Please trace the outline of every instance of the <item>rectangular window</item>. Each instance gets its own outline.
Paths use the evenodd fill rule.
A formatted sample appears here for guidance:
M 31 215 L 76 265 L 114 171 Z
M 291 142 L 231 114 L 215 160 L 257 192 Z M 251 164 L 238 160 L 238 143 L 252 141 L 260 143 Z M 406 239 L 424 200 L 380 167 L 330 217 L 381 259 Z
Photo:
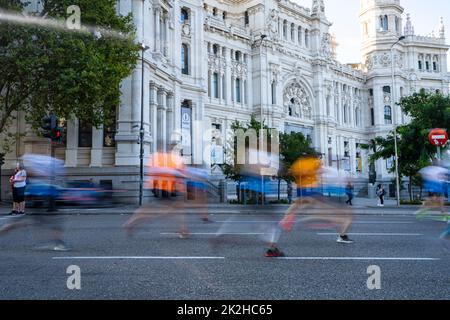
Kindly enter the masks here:
M 213 76 L 213 97 L 217 99 L 219 98 L 219 77 L 218 73 L 214 73 Z
M 271 87 L 272 103 L 272 105 L 275 105 L 276 103 L 276 86 L 275 82 L 272 82 Z
M 426 70 L 429 71 L 430 69 L 430 65 L 429 61 L 426 61 Z
M 418 62 L 418 66 L 419 70 L 422 70 L 423 68 L 422 61 L 419 60 Z
M 371 108 L 370 113 L 371 111 L 371 125 L 374 126 L 375 126 L 375 121 L 374 112 L 374 108 Z
M 92 125 L 89 123 L 85 121 L 80 120 L 79 122 L 78 143 L 78 147 L 82 147 L 91 148 L 92 146 Z
M 435 62 L 433 62 L 433 70 L 436 71 L 437 71 L 437 63 Z
M 235 82 L 235 88 L 236 86 L 235 90 L 236 102 L 240 103 L 241 101 L 241 83 L 240 79 L 236 79 Z

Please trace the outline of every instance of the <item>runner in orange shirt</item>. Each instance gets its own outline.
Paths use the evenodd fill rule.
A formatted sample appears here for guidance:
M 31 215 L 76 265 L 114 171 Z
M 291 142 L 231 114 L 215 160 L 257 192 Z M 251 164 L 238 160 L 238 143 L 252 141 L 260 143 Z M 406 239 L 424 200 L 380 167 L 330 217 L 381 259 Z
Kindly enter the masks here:
M 170 152 L 159 152 L 152 155 L 149 160 L 146 170 L 146 175 L 145 188 L 151 190 L 158 201 L 148 203 L 141 206 L 123 226 L 129 235 L 133 234 L 137 226 L 153 218 L 171 213 L 182 208 L 185 202 L 186 188 L 186 177 L 185 166 L 181 157 L 172 145 Z M 183 212 L 177 212 L 176 215 L 180 220 L 180 225 L 179 234 L 181 238 L 187 238 L 189 235 L 185 222 L 185 217 Z

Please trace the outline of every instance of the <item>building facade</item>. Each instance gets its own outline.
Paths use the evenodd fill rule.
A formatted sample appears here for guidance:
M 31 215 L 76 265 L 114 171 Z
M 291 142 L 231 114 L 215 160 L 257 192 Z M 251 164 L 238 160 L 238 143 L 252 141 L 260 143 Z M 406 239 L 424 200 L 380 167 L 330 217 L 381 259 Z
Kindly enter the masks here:
M 409 121 L 396 104 L 401 97 L 423 89 L 448 94 L 450 78 L 447 67 L 447 44 L 442 20 L 437 33 L 426 37 L 416 35 L 409 15 L 405 15 L 399 0 L 361 0 L 360 19 L 362 36 L 361 55 L 363 63 L 348 65 L 336 61 L 336 41 L 330 30 L 331 24 L 326 15 L 326 0 L 313 0 L 310 9 L 286 0 L 118 0 L 118 14 L 126 15 L 132 13 L 137 32 L 137 41 L 149 47 L 144 54 L 144 87 L 141 86 L 142 71 L 140 62 L 131 76 L 123 81 L 121 106 L 117 109 L 116 127 L 110 128 L 95 128 L 76 119 L 67 121 L 67 142 L 56 154 L 64 160 L 69 174 L 74 178 L 109 182 L 117 189 L 136 189 L 140 147 L 138 143 L 141 114 L 141 89 L 144 97 L 145 156 L 165 148 L 167 143 L 175 141 L 181 144 L 186 162 L 211 163 L 215 174 L 221 172 L 216 165 L 222 162 L 228 129 L 234 121 L 248 122 L 252 116 L 283 132 L 302 132 L 323 156 L 326 164 L 346 171 L 354 178 L 366 183 L 369 176 L 368 154 L 361 146 L 377 136 L 386 135 L 394 126 Z M 27 136 L 17 143 L 17 149 L 6 157 L 11 167 L 19 156 L 27 152 L 47 153 L 49 149 L 48 143 L 27 130 L 26 124 L 20 121 L 18 131 L 27 132 Z M 393 161 L 378 161 L 375 167 L 378 181 L 391 181 L 392 175 L 387 172 Z

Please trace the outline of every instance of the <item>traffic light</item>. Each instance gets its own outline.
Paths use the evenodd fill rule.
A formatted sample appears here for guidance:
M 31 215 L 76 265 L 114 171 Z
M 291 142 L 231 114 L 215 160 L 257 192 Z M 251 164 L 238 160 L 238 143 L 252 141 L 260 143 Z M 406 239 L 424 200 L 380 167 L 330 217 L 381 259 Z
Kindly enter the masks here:
M 50 139 L 54 142 L 61 142 L 62 138 L 62 129 L 59 127 L 58 122 L 59 122 L 57 117 L 52 115 L 53 116 L 48 116 L 43 119 L 43 125 L 40 127 L 43 129 L 42 133 L 43 137 Z
M 5 155 L 4 153 L 0 153 L 0 167 L 4 165 L 5 163 Z
M 43 129 L 42 136 L 46 138 L 52 139 L 53 135 L 52 134 L 53 130 L 56 128 L 57 124 L 57 120 L 55 116 L 47 116 L 43 118 L 43 123 L 41 127 Z

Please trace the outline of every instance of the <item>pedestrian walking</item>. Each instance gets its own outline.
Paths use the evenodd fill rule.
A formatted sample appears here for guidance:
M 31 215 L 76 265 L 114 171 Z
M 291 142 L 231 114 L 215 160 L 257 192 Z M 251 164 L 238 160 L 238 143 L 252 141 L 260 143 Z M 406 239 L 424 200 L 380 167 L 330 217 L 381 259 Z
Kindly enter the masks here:
M 345 191 L 345 192 L 348 198 L 347 202 L 346 200 L 346 204 L 347 204 L 351 206 L 354 204 L 352 204 L 352 200 L 354 197 L 353 192 L 354 188 L 350 181 L 346 186 Z

